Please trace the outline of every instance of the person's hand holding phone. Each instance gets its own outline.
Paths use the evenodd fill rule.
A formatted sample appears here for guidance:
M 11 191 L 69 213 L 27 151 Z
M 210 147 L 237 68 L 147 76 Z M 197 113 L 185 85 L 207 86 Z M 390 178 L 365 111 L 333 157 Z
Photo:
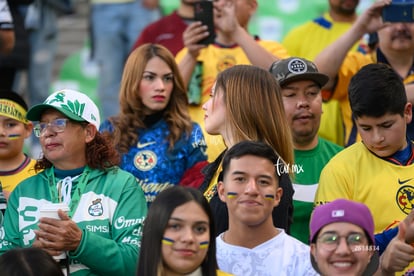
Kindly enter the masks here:
M 187 27 L 183 33 L 183 41 L 184 45 L 188 50 L 188 52 L 195 60 L 199 54 L 201 49 L 206 47 L 206 45 L 200 44 L 199 41 L 207 37 L 208 37 L 209 34 L 207 30 L 207 26 L 203 25 L 202 24 L 202 23 L 198 21 L 190 24 Z
M 352 28 L 358 31 L 361 36 L 366 33 L 370 33 L 375 32 L 389 25 L 389 23 L 384 23 L 382 16 L 382 12 L 383 8 L 390 4 L 392 0 L 383 0 L 381 1 L 375 2 L 359 16 L 356 21 L 353 25 Z

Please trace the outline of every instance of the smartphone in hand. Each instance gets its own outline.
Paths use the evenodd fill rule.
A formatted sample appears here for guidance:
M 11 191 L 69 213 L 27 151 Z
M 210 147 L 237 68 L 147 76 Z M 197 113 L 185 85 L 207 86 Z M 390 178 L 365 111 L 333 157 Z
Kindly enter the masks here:
M 395 0 L 389 5 L 384 7 L 382 11 L 382 15 L 384 23 L 385 22 L 414 22 L 414 1 L 412 0 L 407 0 L 395 1 Z
M 202 1 L 194 3 L 194 8 L 195 20 L 197 21 L 201 21 L 204 26 L 205 24 L 208 28 L 209 36 L 199 41 L 198 43 L 201 44 L 207 45 L 213 43 L 215 39 L 215 31 L 213 17 L 213 2 L 211 1 Z

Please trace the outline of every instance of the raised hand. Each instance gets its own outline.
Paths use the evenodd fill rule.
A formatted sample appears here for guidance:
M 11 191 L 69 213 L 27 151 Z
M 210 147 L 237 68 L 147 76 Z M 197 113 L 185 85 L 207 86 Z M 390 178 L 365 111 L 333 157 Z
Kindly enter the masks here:
M 409 244 L 405 243 L 407 226 L 404 222 L 400 222 L 399 226 L 398 233 L 391 241 L 384 252 L 381 257 L 380 266 L 383 275 L 393 275 L 393 273 L 404 270 L 414 259 L 414 248 Z
M 183 33 L 183 40 L 184 46 L 188 49 L 188 53 L 195 59 L 197 58 L 201 49 L 206 47 L 205 45 L 199 44 L 197 43 L 204 38 L 206 38 L 209 34 L 207 30 L 207 26 L 204 25 L 199 21 L 189 24 Z

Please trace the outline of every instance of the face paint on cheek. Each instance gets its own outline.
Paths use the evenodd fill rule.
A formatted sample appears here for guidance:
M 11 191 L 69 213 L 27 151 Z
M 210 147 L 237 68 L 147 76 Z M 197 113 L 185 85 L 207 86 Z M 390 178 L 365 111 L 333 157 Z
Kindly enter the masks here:
M 265 197 L 265 199 L 270 200 L 274 200 L 275 196 L 271 194 L 267 194 L 263 197 Z
M 228 192 L 227 194 L 227 198 L 235 198 L 238 194 L 239 193 L 233 192 Z
M 11 140 L 15 140 L 20 138 L 22 136 L 19 134 L 10 134 L 9 136 L 8 134 L 8 139 Z
M 168 245 L 172 245 L 175 241 L 172 239 L 165 237 L 163 237 L 162 242 L 163 244 Z
M 199 248 L 202 249 L 207 249 L 209 245 L 209 241 L 202 241 L 204 242 L 200 242 L 200 244 Z

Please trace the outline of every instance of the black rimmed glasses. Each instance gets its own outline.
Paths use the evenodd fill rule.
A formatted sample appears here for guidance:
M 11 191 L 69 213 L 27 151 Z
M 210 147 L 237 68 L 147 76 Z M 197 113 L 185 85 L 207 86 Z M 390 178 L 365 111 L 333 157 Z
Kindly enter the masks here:
M 363 246 L 367 244 L 367 239 L 363 233 L 352 233 L 346 236 L 342 236 L 335 232 L 328 232 L 321 234 L 318 238 L 319 243 L 322 248 L 328 251 L 332 251 L 336 250 L 339 245 L 341 238 L 345 238 L 347 244 L 351 251 L 357 251 Z
M 69 122 L 69 119 L 63 118 L 59 118 L 47 123 L 39 122 L 35 124 L 33 130 L 36 137 L 40 137 L 44 132 L 47 128 L 50 128 L 53 132 L 60 133 L 64 131 L 68 122 Z

